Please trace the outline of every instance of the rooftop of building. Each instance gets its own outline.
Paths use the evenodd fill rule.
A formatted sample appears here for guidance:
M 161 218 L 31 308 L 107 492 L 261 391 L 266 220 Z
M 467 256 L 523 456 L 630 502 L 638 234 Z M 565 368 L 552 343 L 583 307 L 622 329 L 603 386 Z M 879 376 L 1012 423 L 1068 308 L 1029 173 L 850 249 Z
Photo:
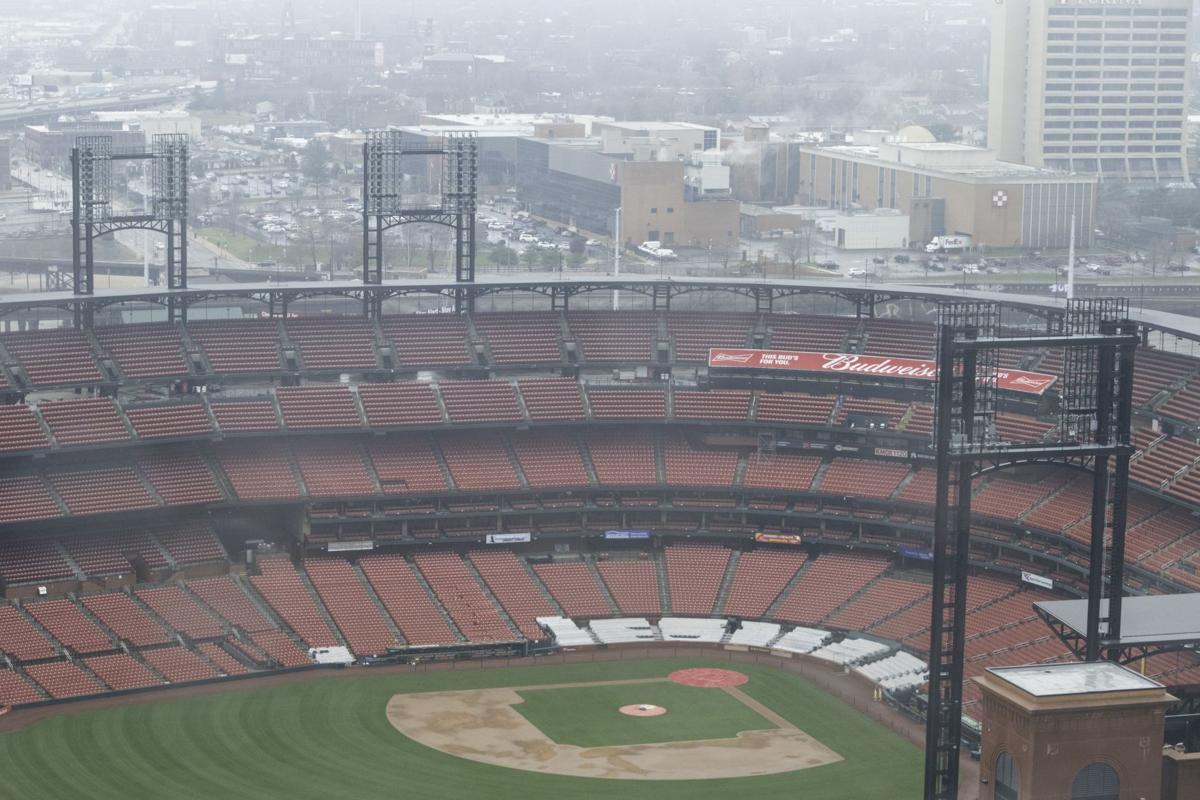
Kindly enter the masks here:
M 988 673 L 1034 697 L 1055 697 L 1096 693 L 1128 692 L 1164 688 L 1161 684 L 1126 667 L 1110 662 L 1041 664 L 1026 666 L 988 668 Z
M 801 152 L 841 156 L 867 163 L 875 162 L 911 168 L 915 171 L 944 175 L 952 178 L 999 181 L 1042 180 L 1066 180 L 1093 181 L 1093 177 L 994 159 L 990 151 L 964 144 L 935 142 L 931 143 L 899 143 L 879 145 L 800 145 Z

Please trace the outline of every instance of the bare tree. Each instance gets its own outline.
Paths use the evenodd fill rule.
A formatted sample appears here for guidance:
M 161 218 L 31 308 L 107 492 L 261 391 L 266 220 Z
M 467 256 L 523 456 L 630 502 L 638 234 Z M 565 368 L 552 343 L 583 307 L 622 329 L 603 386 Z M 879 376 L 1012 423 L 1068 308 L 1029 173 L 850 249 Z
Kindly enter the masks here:
M 792 279 L 796 279 L 799 264 L 805 260 L 806 243 L 800 236 L 795 235 L 783 237 L 778 248 L 779 255 L 790 265 Z

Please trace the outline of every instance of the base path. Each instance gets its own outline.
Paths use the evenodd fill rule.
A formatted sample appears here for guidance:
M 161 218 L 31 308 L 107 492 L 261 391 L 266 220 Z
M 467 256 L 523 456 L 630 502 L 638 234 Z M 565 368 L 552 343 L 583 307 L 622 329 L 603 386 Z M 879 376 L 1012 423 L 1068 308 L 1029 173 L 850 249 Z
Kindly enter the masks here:
M 743 673 L 731 670 L 715 668 L 692 668 L 674 671 L 667 677 L 673 682 L 688 686 L 706 688 L 722 688 L 739 686 L 748 682 L 749 678 Z
M 513 708 L 524 699 L 512 688 L 394 695 L 385 708 L 390 723 L 407 737 L 436 750 L 478 762 L 516 769 L 581 777 L 656 780 L 680 780 L 742 777 L 787 772 L 841 761 L 841 756 L 774 713 L 767 717 L 780 728 L 742 732 L 732 738 L 584 748 L 555 742 Z M 663 679 L 619 683 L 652 683 Z

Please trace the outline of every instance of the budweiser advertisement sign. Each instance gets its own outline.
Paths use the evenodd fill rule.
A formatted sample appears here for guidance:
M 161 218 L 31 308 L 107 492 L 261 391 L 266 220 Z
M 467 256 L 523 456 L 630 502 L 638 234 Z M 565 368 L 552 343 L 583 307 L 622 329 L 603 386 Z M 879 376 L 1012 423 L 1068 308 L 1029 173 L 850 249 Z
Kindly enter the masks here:
M 827 373 L 842 373 L 871 377 L 934 381 L 937 377 L 937 366 L 933 361 L 856 354 L 726 348 L 710 348 L 709 353 L 709 368 L 759 369 Z M 996 387 L 1004 390 L 1036 395 L 1041 395 L 1055 383 L 1057 376 L 1020 370 L 998 369 L 996 375 Z

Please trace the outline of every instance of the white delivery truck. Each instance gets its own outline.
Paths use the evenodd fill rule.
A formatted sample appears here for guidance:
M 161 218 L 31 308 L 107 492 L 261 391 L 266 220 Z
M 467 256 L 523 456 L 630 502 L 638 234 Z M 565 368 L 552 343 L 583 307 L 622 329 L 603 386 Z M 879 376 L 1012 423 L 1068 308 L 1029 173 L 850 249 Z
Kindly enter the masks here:
M 971 247 L 972 241 L 970 236 L 960 235 L 952 236 L 935 236 L 925 247 L 926 253 L 959 253 L 963 252 Z

